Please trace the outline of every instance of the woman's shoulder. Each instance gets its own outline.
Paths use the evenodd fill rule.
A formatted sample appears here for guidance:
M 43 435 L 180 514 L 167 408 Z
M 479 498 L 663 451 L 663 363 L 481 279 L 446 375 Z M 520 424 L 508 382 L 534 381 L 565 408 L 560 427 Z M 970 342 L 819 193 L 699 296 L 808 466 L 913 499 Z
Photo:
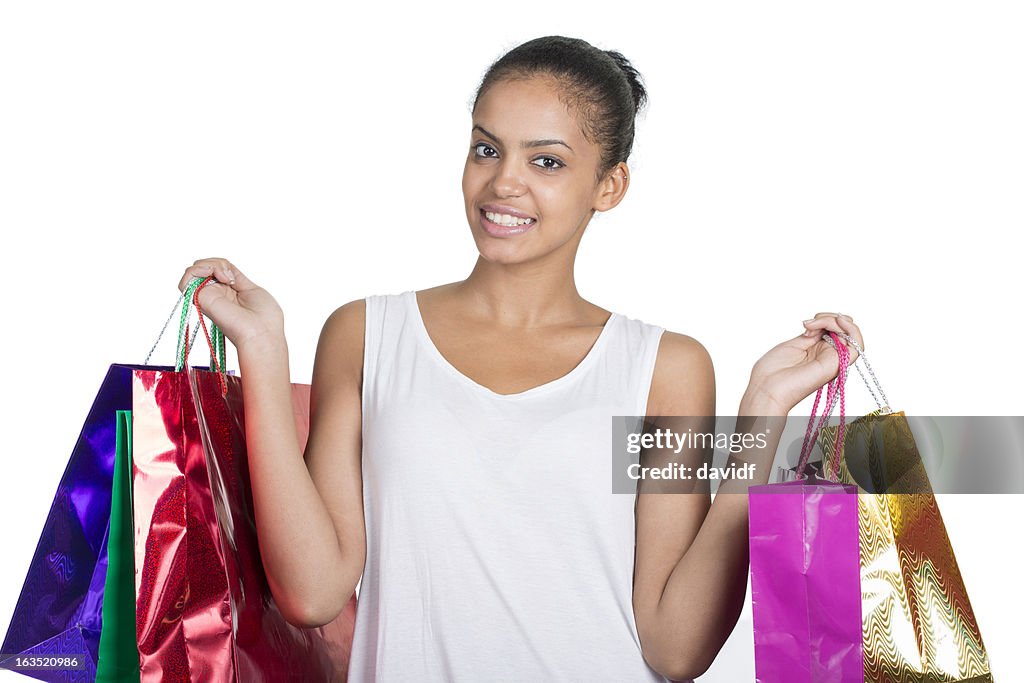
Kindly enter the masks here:
M 715 376 L 713 363 L 710 354 L 704 345 L 694 336 L 637 320 L 639 324 L 656 329 L 660 334 L 648 405 L 649 415 L 678 415 L 715 414 Z
M 411 289 L 398 292 L 372 294 L 350 300 L 340 305 L 329 314 L 323 326 L 318 347 L 330 352 L 333 357 L 344 357 L 350 359 L 349 365 L 355 370 L 361 371 L 364 343 L 367 336 L 367 325 L 378 326 L 382 324 L 384 312 L 390 306 L 397 306 L 403 304 L 402 299 L 413 293 Z
M 317 347 L 314 375 L 316 375 L 316 367 L 330 367 L 356 378 L 361 378 L 364 347 L 366 316 L 366 298 L 358 298 L 340 305 L 328 316 L 322 328 Z
M 692 336 L 671 330 L 655 323 L 651 323 L 639 318 L 632 317 L 626 314 L 618 313 L 620 318 L 637 329 L 646 331 L 650 334 L 660 339 L 659 352 L 659 359 L 664 358 L 678 362 L 684 361 L 687 357 L 693 359 L 699 356 L 707 356 L 710 361 L 708 352 L 701 342 Z
M 330 330 L 333 334 L 343 334 L 346 329 L 349 334 L 362 333 L 366 323 L 366 319 L 369 307 L 378 306 L 382 302 L 396 300 L 411 293 L 409 291 L 372 294 L 348 301 L 340 305 L 329 314 L 324 325 L 324 331 Z
M 343 334 L 346 330 L 350 330 L 355 327 L 362 327 L 365 323 L 367 297 L 350 300 L 340 305 L 327 317 L 324 326 L 324 332 L 330 331 L 334 335 Z

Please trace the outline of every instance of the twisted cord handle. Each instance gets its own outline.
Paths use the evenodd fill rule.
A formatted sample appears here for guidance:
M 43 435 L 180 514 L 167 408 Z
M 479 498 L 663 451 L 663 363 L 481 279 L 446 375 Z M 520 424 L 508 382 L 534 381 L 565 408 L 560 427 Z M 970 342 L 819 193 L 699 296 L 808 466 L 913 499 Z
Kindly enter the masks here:
M 210 370 L 216 370 L 223 397 L 227 395 L 227 386 L 225 378 L 225 368 L 226 364 L 223 334 L 217 325 L 211 322 L 213 330 L 212 338 L 205 321 L 198 298 L 201 289 L 211 283 L 216 281 L 211 275 L 195 284 L 192 300 L 195 307 L 211 352 Z M 187 358 L 189 349 L 186 337 L 186 344 L 181 362 L 182 366 Z M 188 289 L 192 289 L 191 283 Z
M 186 365 L 188 356 L 201 326 L 211 350 L 210 370 L 218 373 L 222 394 L 226 395 L 226 382 L 224 378 L 226 371 L 226 351 L 224 335 L 218 326 L 211 321 L 212 332 L 208 328 L 198 300 L 198 291 L 211 282 L 216 282 L 215 278 L 211 276 L 206 278 L 194 277 L 180 295 L 144 361 L 148 365 L 151 357 L 174 316 L 174 311 L 181 307 L 176 355 L 175 370 L 180 372 Z M 191 342 L 189 336 L 190 304 L 195 306 L 200 321 L 191 333 Z
M 817 440 L 821 428 L 825 425 L 834 405 L 836 394 L 838 394 L 840 406 L 840 424 L 833 457 L 838 463 L 840 446 L 843 440 L 845 425 L 845 391 L 844 387 L 847 375 L 847 367 L 850 353 L 844 344 L 840 343 L 835 333 L 828 331 L 827 339 L 832 343 L 839 356 L 839 367 L 837 375 L 828 385 L 828 391 L 826 399 L 827 408 L 823 412 L 817 426 L 812 430 L 820 398 L 825 386 L 819 387 L 812 408 L 801 451 L 801 455 L 796 470 L 796 478 L 805 479 L 804 472 L 814 444 Z
M 172 308 L 168 317 L 160 331 L 148 354 L 143 362 L 144 365 L 148 365 L 151 358 L 154 352 L 172 319 L 176 310 L 181 306 L 185 298 L 184 292 L 182 292 Z M 180 350 L 181 338 L 184 325 L 184 317 L 179 330 L 179 349 L 176 353 L 176 358 Z M 198 332 L 198 326 L 193 333 L 192 340 L 193 344 Z
M 859 354 L 858 358 L 853 365 L 860 375 L 865 385 L 879 409 L 884 415 L 892 412 L 889 406 L 888 400 L 870 364 L 866 355 L 856 340 L 851 336 L 845 333 L 838 333 L 844 338 L 853 345 Z M 863 358 L 863 363 L 867 368 L 882 400 L 880 401 L 858 364 L 858 362 Z M 826 337 L 825 341 L 834 347 L 837 345 L 830 337 Z

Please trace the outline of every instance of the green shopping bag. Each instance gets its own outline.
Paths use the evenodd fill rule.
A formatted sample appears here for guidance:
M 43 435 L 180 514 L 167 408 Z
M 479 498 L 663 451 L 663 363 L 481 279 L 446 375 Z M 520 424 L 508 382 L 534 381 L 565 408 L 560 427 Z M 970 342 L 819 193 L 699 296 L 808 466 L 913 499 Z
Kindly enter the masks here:
M 135 594 L 132 491 L 131 410 L 116 410 L 116 452 L 114 466 L 108 546 L 108 565 L 104 587 L 102 611 L 102 628 L 100 637 L 96 679 L 97 683 L 138 683 L 140 679 L 139 658 L 136 635 L 136 603 Z

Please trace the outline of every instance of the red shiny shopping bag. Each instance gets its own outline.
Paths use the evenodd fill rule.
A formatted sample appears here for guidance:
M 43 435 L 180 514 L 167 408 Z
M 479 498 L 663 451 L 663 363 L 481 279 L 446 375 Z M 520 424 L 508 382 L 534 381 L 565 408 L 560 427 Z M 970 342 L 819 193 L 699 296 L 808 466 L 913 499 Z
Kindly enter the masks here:
M 142 681 L 248 682 L 269 681 L 345 681 L 354 625 L 356 594 L 334 622 L 319 628 L 298 628 L 285 620 L 273 600 L 260 559 L 246 453 L 242 378 L 223 372 L 223 345 L 219 371 L 187 367 L 179 357 L 179 371 L 137 370 L 133 372 L 133 478 L 136 578 L 136 624 Z M 292 401 L 300 445 L 304 449 L 308 434 L 309 385 L 292 384 Z M 195 289 L 190 287 L 184 297 L 187 303 Z

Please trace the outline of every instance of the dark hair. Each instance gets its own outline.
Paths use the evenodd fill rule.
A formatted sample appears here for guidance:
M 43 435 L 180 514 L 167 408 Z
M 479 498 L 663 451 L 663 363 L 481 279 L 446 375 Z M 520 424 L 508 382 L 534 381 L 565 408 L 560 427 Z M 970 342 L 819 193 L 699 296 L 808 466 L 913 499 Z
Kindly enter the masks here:
M 620 52 L 598 48 L 583 40 L 556 35 L 533 39 L 514 48 L 492 63 L 485 74 L 475 96 L 472 112 L 481 97 L 496 83 L 508 80 L 524 80 L 538 75 L 551 77 L 559 83 L 559 99 L 580 115 L 583 136 L 601 148 L 601 159 L 597 174 L 598 180 L 619 162 L 627 160 L 631 152 L 635 133 L 635 118 L 647 100 L 647 94 L 639 73 Z

